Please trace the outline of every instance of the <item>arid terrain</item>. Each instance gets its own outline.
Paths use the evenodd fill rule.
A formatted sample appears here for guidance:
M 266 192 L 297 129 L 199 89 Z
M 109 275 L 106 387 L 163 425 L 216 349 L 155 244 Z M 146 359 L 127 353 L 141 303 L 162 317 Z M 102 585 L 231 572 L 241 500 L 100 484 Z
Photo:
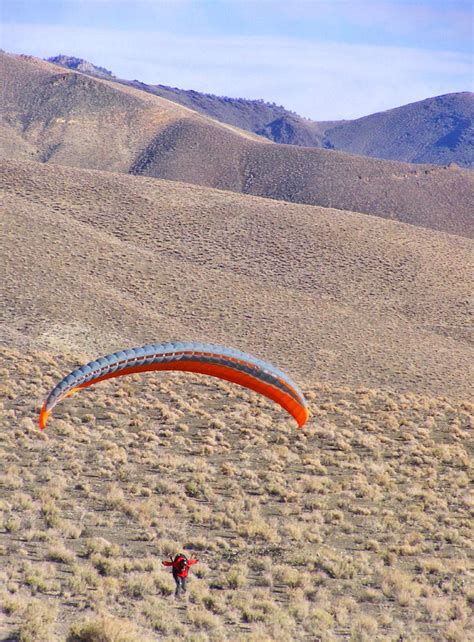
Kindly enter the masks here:
M 413 163 L 424 163 L 447 164 L 454 162 L 461 166 L 474 168 L 474 94 L 468 91 L 434 97 L 354 120 L 336 124 L 325 133 L 325 140 L 328 147 L 353 153 L 388 159 L 395 159 Z
M 133 641 L 164 638 L 198 640 L 466 640 L 472 623 L 472 499 L 469 494 L 473 438 L 473 408 L 469 399 L 472 362 L 469 303 L 472 244 L 468 239 L 361 214 L 274 201 L 175 182 L 20 161 L 3 161 L 4 314 L 1 387 L 0 566 L 4 618 L 0 629 L 3 640 Z M 37 429 L 37 412 L 46 393 L 68 370 L 102 353 L 142 342 L 178 338 L 212 340 L 244 349 L 275 362 L 294 376 L 308 396 L 312 417 L 303 431 L 272 403 L 230 384 L 191 375 L 146 375 L 104 383 L 59 404 L 44 434 Z M 199 557 L 185 598 L 175 601 L 171 576 L 160 562 L 179 549 Z
M 366 213 L 465 236 L 473 236 L 472 205 L 474 198 L 474 173 L 455 166 L 414 165 L 350 155 L 342 152 L 275 144 L 254 134 L 211 119 L 180 105 L 137 89 L 73 71 L 33 58 L 0 54 L 3 80 L 2 101 L 3 113 L 0 156 L 4 158 L 26 159 L 85 168 L 135 174 L 185 182 L 280 200 Z
M 469 483 L 472 464 L 473 429 L 471 405 L 409 393 L 403 395 L 362 387 L 303 386 L 314 412 L 311 424 L 299 432 L 273 405 L 232 385 L 191 375 L 140 376 L 100 385 L 61 404 L 43 434 L 34 422 L 39 398 L 77 360 L 39 352 L 3 350 L 0 503 L 1 598 L 6 617 L 0 625 L 2 639 L 39 640 L 109 640 L 129 642 L 164 638 L 198 640 L 436 640 L 464 642 L 472 629 L 472 561 L 473 537 Z M 173 581 L 161 561 L 182 548 L 200 560 L 193 570 L 187 595 L 177 601 L 173 596 Z
M 472 174 L 459 169 L 385 162 L 335 152 L 278 145 L 214 121 L 164 99 L 32 59 L 1 55 L 7 69 L 0 169 L 2 192 L 0 290 L 2 309 L 0 344 L 0 640 L 14 642 L 145 642 L 149 640 L 238 641 L 466 642 L 474 626 L 472 465 L 474 438 L 472 310 L 473 254 L 471 198 Z M 59 403 L 44 432 L 36 424 L 41 403 L 54 385 L 74 367 L 117 349 L 173 339 L 196 340 L 233 346 L 270 361 L 293 377 L 307 397 L 312 416 L 303 430 L 277 406 L 257 394 L 219 380 L 190 374 L 151 373 L 103 382 Z M 171 573 L 160 562 L 181 550 L 197 558 L 186 595 L 176 601 Z M 295 202 L 312 190 L 316 196 L 306 204 Z
M 465 398 L 470 392 L 469 370 L 473 364 L 470 297 L 471 293 L 472 242 L 464 238 L 359 214 L 279 202 L 173 182 L 27 162 L 1 161 L 2 181 L 4 185 L 5 275 L 2 285 L 7 333 L 15 344 L 60 350 L 73 348 L 82 352 L 110 352 L 122 346 L 182 338 L 228 344 L 258 354 L 310 380 L 385 387 Z
M 206 94 L 193 90 L 186 90 L 160 85 L 151 85 L 138 81 L 127 81 L 116 77 L 110 71 L 75 57 L 61 55 L 47 59 L 58 65 L 126 85 L 132 86 L 183 105 L 212 118 L 264 136 L 278 143 L 333 149 L 379 158 L 414 163 L 430 163 L 442 165 L 454 163 L 462 167 L 474 167 L 474 93 L 467 91 L 436 96 L 353 120 L 327 121 L 316 121 L 305 118 L 280 106 L 259 100 L 253 100 Z

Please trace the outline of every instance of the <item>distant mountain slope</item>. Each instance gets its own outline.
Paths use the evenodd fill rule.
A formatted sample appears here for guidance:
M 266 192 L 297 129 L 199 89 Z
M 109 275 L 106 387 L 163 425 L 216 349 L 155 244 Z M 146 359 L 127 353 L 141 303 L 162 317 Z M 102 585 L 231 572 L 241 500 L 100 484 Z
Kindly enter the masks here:
M 367 156 L 418 163 L 448 164 L 453 162 L 466 167 L 474 167 L 474 93 L 463 92 L 435 97 L 351 121 L 347 121 L 325 131 L 324 146 Z
M 71 165 L 107 169 L 113 171 L 125 171 L 142 148 L 159 129 L 174 119 L 183 117 L 187 110 L 174 103 L 119 85 L 68 70 L 60 70 L 57 66 L 31 57 L 0 54 L 2 77 L 2 125 L 4 141 L 22 139 L 23 146 L 16 145 L 15 149 L 3 152 L 7 157 L 14 151 L 18 157 L 26 157 L 44 162 L 50 161 Z
M 217 130 L 208 123 L 192 123 L 187 119 L 175 121 L 160 132 L 131 168 L 132 173 L 188 182 L 297 203 L 304 203 L 361 212 L 467 236 L 474 235 L 474 218 L 472 207 L 474 196 L 474 175 L 467 170 L 426 165 L 413 165 L 348 155 L 340 152 L 283 145 L 264 145 L 244 140 L 236 133 Z
M 257 100 L 222 97 L 158 85 L 150 85 L 137 81 L 126 81 L 112 77 L 115 81 L 130 85 L 181 104 L 213 118 L 256 133 L 279 143 L 319 148 L 323 147 L 371 157 L 414 163 L 448 164 L 453 162 L 462 167 L 474 167 L 474 94 L 469 92 L 453 93 L 424 100 L 354 120 L 318 122 L 303 118 L 283 107 Z M 104 71 L 111 76 L 111 72 L 76 58 L 59 56 L 48 60 L 67 67 L 103 77 Z
M 264 101 L 213 95 L 191 90 L 185 90 L 163 85 L 150 85 L 137 80 L 131 81 L 117 78 L 111 72 L 79 58 L 67 56 L 56 56 L 48 59 L 49 62 L 98 77 L 104 77 L 104 71 L 108 78 L 118 83 L 133 87 L 177 103 L 217 120 L 258 134 L 280 143 L 319 147 L 323 147 L 323 136 L 326 129 L 345 121 L 316 122 L 304 118 L 278 105 Z
M 472 244 L 471 240 L 360 214 L 285 203 L 173 182 L 22 161 L 0 161 L 0 179 L 3 185 L 3 272 L 0 284 L 6 340 L 18 346 L 27 343 L 61 352 L 71 350 L 98 354 L 123 346 L 181 337 L 234 345 L 273 361 L 306 383 L 313 380 L 466 397 L 469 393 L 469 370 L 473 351 L 469 343 L 469 296 L 471 289 Z
M 4 86 L 3 98 L 4 158 L 25 158 L 87 168 L 138 174 L 187 182 L 282 200 L 326 206 L 371 214 L 464 235 L 473 234 L 472 203 L 474 196 L 474 175 L 467 171 L 429 166 L 416 166 L 349 155 L 341 152 L 273 144 L 250 133 L 208 118 L 175 103 L 117 83 L 62 69 L 43 61 L 2 54 Z
M 231 124 L 237 127 L 258 133 L 263 130 L 269 123 L 282 119 L 294 120 L 303 127 L 305 123 L 304 119 L 280 106 L 268 103 L 262 100 L 254 100 L 239 98 L 233 98 L 202 93 L 192 90 L 185 90 L 159 85 L 150 85 L 137 81 L 124 81 L 120 81 L 146 91 L 184 105 L 217 120 Z M 268 136 L 277 142 L 285 142 Z M 307 120 L 308 125 L 312 122 Z

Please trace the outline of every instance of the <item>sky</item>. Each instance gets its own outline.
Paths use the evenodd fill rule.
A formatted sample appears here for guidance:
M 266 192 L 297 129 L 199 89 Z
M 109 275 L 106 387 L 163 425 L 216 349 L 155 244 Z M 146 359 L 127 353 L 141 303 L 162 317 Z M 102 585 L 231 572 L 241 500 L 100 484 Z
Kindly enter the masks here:
M 34 0 L 0 0 L 0 47 L 9 52 L 28 54 L 44 58 L 60 54 L 76 56 L 108 69 L 119 77 L 227 96 L 267 100 L 315 120 L 351 119 L 441 94 L 474 90 L 473 49 L 474 0 Z

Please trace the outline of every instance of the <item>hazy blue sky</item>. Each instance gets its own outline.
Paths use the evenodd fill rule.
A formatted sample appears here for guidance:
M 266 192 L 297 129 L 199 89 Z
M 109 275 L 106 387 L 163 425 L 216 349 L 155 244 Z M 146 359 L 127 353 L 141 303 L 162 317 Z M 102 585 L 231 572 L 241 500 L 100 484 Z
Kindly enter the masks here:
M 81 57 L 111 70 L 120 77 L 231 96 L 263 99 L 280 104 L 305 116 L 319 120 L 357 117 L 443 93 L 473 89 L 473 1 L 465 0 L 71 0 L 1 0 L 1 47 L 7 51 L 47 57 L 61 53 Z

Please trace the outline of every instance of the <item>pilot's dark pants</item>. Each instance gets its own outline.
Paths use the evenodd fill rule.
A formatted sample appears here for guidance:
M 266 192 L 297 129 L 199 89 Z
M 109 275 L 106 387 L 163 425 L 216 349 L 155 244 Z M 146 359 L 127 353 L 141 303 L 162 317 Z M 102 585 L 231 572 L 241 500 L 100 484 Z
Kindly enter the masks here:
M 180 577 L 173 569 L 173 577 L 174 579 L 176 584 L 175 597 L 179 597 L 181 591 L 181 589 L 184 594 L 186 591 L 186 582 L 187 578 L 185 577 Z

